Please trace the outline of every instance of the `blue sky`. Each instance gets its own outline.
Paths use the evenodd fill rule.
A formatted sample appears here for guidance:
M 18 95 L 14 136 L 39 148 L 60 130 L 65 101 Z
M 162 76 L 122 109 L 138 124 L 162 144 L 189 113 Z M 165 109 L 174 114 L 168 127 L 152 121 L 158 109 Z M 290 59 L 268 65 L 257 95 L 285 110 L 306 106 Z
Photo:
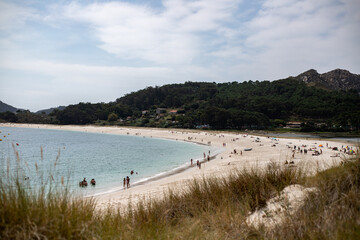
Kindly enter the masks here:
M 98 1 L 84 0 L 78 1 L 0 0 L 0 100 L 16 107 L 36 111 L 41 109 L 84 102 L 106 102 L 113 101 L 127 93 L 151 86 L 190 81 L 201 81 L 220 82 L 256 80 L 274 80 L 296 75 L 313 68 L 322 73 L 338 68 L 346 69 L 354 73 L 360 74 L 360 13 L 360 0 L 268 0 L 256 1 L 234 0 L 203 0 L 187 1 L 183 0 L 145 1 Z

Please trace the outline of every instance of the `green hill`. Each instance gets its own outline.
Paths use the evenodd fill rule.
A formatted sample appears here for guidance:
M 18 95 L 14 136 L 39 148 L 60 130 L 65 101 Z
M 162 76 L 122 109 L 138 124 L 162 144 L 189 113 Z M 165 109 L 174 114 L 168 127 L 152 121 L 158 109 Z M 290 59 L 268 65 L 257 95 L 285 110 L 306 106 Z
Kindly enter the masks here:
M 170 127 L 193 128 L 199 126 L 209 126 L 214 129 L 235 129 L 254 128 L 261 129 L 284 124 L 288 121 L 296 121 L 307 122 L 312 126 L 323 126 L 323 128 L 346 129 L 359 129 L 360 109 L 360 97 L 356 90 L 344 91 L 331 91 L 309 86 L 305 82 L 293 77 L 275 81 L 254 81 L 223 83 L 189 82 L 182 84 L 172 84 L 159 87 L 150 87 L 126 95 L 113 102 L 105 104 L 96 104 L 84 103 L 68 106 L 65 110 L 56 112 L 56 116 L 60 124 L 86 124 L 110 120 L 108 116 L 112 113 L 112 124 L 158 127 Z
M 47 122 L 62 124 L 107 124 L 132 126 L 161 127 L 196 128 L 204 127 L 214 129 L 264 129 L 276 127 L 284 127 L 288 121 L 300 121 L 303 131 L 346 131 L 353 130 L 358 131 L 360 127 L 360 96 L 357 88 L 337 88 L 328 86 L 336 86 L 337 82 L 341 82 L 347 86 L 356 86 L 358 76 L 344 70 L 335 70 L 325 74 L 319 74 L 313 69 L 297 76 L 275 81 L 254 81 L 219 83 L 199 82 L 186 82 L 182 84 L 173 84 L 147 88 L 127 94 L 113 102 L 92 104 L 88 103 L 83 103 L 67 106 L 64 110 L 58 109 L 51 113 Z M 30 115 L 20 119 L 25 119 L 30 120 Z M 36 118 L 31 118 L 36 122 Z

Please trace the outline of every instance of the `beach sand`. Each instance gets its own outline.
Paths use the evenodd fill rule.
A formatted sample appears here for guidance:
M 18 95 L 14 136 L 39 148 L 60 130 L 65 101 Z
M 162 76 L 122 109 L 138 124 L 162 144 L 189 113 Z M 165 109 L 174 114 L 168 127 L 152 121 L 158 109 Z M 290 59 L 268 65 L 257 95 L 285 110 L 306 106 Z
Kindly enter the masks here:
M 344 158 L 348 158 L 348 155 L 332 150 L 331 147 L 336 147 L 340 150 L 342 146 L 357 147 L 348 143 L 321 139 L 303 139 L 275 138 L 253 135 L 250 133 L 236 133 L 212 131 L 173 129 L 139 128 L 121 127 L 78 126 L 68 125 L 64 126 L 54 125 L 20 124 L 13 124 L 7 123 L 0 125 L 4 127 L 17 127 L 50 129 L 91 132 L 110 134 L 133 135 L 156 138 L 170 139 L 180 141 L 187 141 L 202 144 L 210 144 L 215 147 L 222 148 L 222 152 L 209 161 L 205 160 L 200 169 L 196 166 L 196 161 L 193 166 L 181 172 L 155 180 L 145 182 L 141 185 L 133 186 L 128 189 L 94 196 L 93 197 L 97 204 L 98 209 L 105 209 L 109 206 L 124 209 L 128 206 L 129 201 L 134 204 L 140 200 L 153 199 L 157 199 L 163 197 L 165 193 L 169 191 L 179 192 L 186 188 L 186 182 L 196 178 L 225 176 L 234 170 L 246 168 L 265 169 L 269 164 L 276 163 L 289 167 L 303 167 L 309 175 L 336 165 L 339 165 Z M 298 151 L 298 146 L 301 149 L 315 148 L 323 153 L 317 156 L 313 156 L 314 151 L 309 151 L 305 154 Z M 122 178 L 119 177 L 119 187 L 122 187 Z M 295 162 L 292 164 L 285 164 L 286 160 Z M 245 151 L 246 148 L 251 148 L 251 151 Z M 293 154 L 294 146 L 296 146 L 296 150 Z M 336 152 L 340 155 L 335 157 Z

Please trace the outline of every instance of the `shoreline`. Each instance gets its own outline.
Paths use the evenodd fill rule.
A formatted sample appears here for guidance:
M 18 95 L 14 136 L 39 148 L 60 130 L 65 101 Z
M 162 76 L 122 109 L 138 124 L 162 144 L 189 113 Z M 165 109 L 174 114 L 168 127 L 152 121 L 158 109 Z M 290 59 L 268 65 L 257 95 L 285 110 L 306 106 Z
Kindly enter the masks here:
M 137 128 L 127 127 L 116 127 L 110 126 L 102 127 L 91 125 L 80 126 L 70 125 L 56 125 L 22 124 L 2 123 L 0 126 L 65 130 L 109 134 L 151 137 L 207 145 L 209 142 L 211 146 L 223 150 L 215 156 L 209 161 L 203 158 L 203 163 L 201 169 L 197 168 L 195 162 L 193 167 L 184 165 L 169 171 L 175 171 L 171 174 L 161 173 L 166 176 L 152 176 L 150 181 L 145 180 L 143 183 L 134 183 L 129 189 L 123 190 L 121 181 L 116 191 L 102 193 L 98 195 L 90 196 L 96 201 L 98 209 L 104 209 L 109 206 L 113 207 L 126 208 L 129 202 L 134 203 L 138 201 L 150 199 L 157 199 L 163 197 L 168 190 L 175 191 L 182 191 L 186 187 L 186 183 L 196 178 L 211 177 L 224 177 L 232 171 L 237 169 L 250 168 L 255 168 L 260 170 L 266 168 L 269 164 L 276 163 L 283 165 L 285 161 L 290 159 L 294 161 L 293 167 L 297 166 L 306 168 L 311 175 L 318 171 L 323 170 L 341 163 L 342 159 L 348 157 L 342 153 L 337 157 L 333 156 L 336 152 L 325 146 L 341 148 L 342 145 L 356 147 L 355 144 L 327 139 L 278 138 L 274 139 L 266 136 L 256 135 L 256 133 L 232 133 L 224 131 L 209 132 L 204 130 L 174 129 Z M 322 154 L 318 156 L 314 156 L 310 153 L 306 154 L 300 153 L 300 149 L 310 148 L 321 150 Z M 299 151 L 293 152 L 294 145 Z M 251 151 L 244 151 L 245 148 L 251 148 Z M 323 148 L 317 146 L 324 145 Z

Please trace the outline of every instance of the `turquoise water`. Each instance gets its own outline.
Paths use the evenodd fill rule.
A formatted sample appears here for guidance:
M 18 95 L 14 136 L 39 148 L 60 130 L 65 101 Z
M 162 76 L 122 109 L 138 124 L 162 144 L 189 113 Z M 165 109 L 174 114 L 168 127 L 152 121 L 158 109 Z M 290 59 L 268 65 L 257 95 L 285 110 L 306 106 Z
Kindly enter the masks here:
M 216 151 L 214 148 L 185 142 L 142 137 L 80 132 L 57 130 L 14 128 L 2 127 L 0 135 L 0 164 L 5 173 L 8 167 L 11 173 L 20 166 L 29 178 L 28 182 L 33 186 L 39 185 L 41 181 L 51 174 L 58 183 L 62 176 L 72 189 L 86 195 L 101 194 L 99 193 L 121 190 L 124 177 L 129 176 L 132 184 L 138 184 L 153 178 L 170 174 L 178 169 L 188 167 L 191 158 L 196 159 L 202 158 L 203 152 Z M 97 181 L 96 187 L 79 188 L 78 184 L 85 176 L 88 182 L 93 178 Z M 16 154 L 13 148 L 19 153 L 20 164 L 16 159 Z M 134 170 L 134 174 L 130 175 L 130 170 Z

